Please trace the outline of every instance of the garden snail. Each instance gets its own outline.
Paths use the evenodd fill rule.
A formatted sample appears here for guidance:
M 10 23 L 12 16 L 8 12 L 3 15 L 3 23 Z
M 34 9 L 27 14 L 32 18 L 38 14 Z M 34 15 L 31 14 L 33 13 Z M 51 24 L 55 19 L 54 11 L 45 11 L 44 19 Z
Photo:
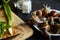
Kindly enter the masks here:
M 37 10 L 36 14 L 38 17 L 42 17 L 42 11 L 41 10 Z
M 42 12 L 40 10 L 36 10 L 38 11 L 34 11 L 32 14 L 32 17 L 35 22 L 38 23 L 43 23 L 43 21 L 42 21 L 38 18 L 42 17 Z
M 42 11 L 42 15 L 46 17 L 47 17 L 51 10 L 50 11 L 50 7 L 44 6 L 43 10 Z
M 48 32 L 50 29 L 49 23 L 48 25 L 47 22 L 44 22 L 42 25 L 42 28 L 45 28 Z
M 56 17 L 59 15 L 56 13 L 57 12 L 52 10 L 49 14 L 49 16 Z

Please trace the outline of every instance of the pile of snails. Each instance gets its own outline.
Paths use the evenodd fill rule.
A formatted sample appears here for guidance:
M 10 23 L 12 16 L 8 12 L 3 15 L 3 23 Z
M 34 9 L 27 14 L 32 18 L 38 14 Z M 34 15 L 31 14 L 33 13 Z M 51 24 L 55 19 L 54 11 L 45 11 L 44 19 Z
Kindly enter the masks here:
M 51 33 L 55 34 L 59 34 L 60 32 L 60 14 L 53 9 L 49 8 L 51 7 L 44 6 L 44 8 L 40 10 L 35 10 L 37 11 L 32 12 L 32 17 L 30 21 L 28 22 L 31 24 L 38 23 L 36 24 L 41 24 L 42 25 L 41 28 L 43 28 L 50 32 Z

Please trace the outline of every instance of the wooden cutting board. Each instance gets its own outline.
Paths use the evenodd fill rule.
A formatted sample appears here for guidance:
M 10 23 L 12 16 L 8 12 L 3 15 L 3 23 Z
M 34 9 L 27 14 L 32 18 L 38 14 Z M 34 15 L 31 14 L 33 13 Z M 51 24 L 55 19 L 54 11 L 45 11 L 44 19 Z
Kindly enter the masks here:
M 13 19 L 13 23 L 12 24 L 13 26 L 18 26 L 19 29 L 20 29 L 20 34 L 18 36 L 15 37 L 12 37 L 12 38 L 8 38 L 6 40 L 24 40 L 30 37 L 30 36 L 32 36 L 33 33 L 33 30 L 28 25 L 25 24 L 25 22 L 19 17 L 17 15 L 12 12 L 12 19 Z M 19 25 L 19 26 L 18 25 Z M 4 40 L 5 40 L 5 39 Z

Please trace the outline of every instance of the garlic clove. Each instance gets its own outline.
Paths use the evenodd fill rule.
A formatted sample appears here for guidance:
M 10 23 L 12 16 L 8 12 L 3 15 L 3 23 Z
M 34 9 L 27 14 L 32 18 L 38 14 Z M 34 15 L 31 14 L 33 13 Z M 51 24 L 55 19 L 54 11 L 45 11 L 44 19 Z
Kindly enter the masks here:
M 8 30 L 11 35 L 13 34 L 11 26 Z

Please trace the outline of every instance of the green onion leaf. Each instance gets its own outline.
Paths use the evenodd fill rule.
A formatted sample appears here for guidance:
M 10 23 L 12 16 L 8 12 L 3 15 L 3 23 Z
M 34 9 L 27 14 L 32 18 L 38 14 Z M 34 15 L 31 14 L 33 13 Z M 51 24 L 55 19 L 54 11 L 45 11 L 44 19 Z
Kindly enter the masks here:
M 10 0 L 1 0 L 5 3 L 9 3 Z
M 12 23 L 12 18 L 11 9 L 9 5 L 8 4 L 4 4 L 4 9 L 8 19 L 8 23 L 11 27 Z

